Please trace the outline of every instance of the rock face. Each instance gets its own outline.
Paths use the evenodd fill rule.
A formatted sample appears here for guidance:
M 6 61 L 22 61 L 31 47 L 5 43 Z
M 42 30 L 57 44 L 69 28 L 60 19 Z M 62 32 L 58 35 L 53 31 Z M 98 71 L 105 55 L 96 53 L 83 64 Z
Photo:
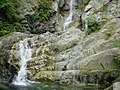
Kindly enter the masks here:
M 26 29 L 30 30 L 34 30 L 37 35 L 35 34 L 12 33 L 6 36 L 0 38 L 0 50 L 5 51 L 7 51 L 9 64 L 13 65 L 13 67 L 17 70 L 19 70 L 18 63 L 19 59 L 20 61 L 19 50 L 18 45 L 20 40 L 22 40 L 26 38 L 31 38 L 34 44 L 35 44 L 32 51 L 32 58 L 28 63 L 27 70 L 29 78 L 29 79 L 37 81 L 50 81 L 55 82 L 60 84 L 77 85 L 99 85 L 105 88 L 111 85 L 114 80 L 119 76 L 118 70 L 119 66 L 113 58 L 120 55 L 119 43 L 120 37 L 120 18 L 119 20 L 120 11 L 119 13 L 120 4 L 119 0 L 101 0 L 101 2 L 97 2 L 100 0 L 89 0 L 91 1 L 86 3 L 82 0 L 75 0 L 75 4 L 76 10 L 81 10 L 73 17 L 77 17 L 70 25 L 67 30 L 62 30 L 62 28 L 64 21 L 64 17 L 69 10 L 69 0 L 54 0 L 53 5 L 54 9 L 52 10 L 57 13 L 47 22 L 41 23 L 37 20 L 33 23 L 32 23 L 35 28 L 31 28 L 30 25 L 28 18 L 31 20 L 34 20 L 34 17 L 31 16 L 35 13 L 32 9 L 30 3 L 29 7 L 24 7 L 25 9 L 24 10 L 22 5 L 20 9 L 23 10 L 21 15 L 26 16 L 21 22 L 21 23 Z M 96 22 L 97 24 L 95 29 L 99 29 L 89 35 L 86 35 L 85 31 L 81 31 L 89 28 L 89 26 L 88 17 L 92 15 L 96 16 Z M 58 11 L 64 11 L 63 14 Z M 27 1 L 26 3 L 23 3 L 28 5 Z M 115 84 L 115 88 L 116 88 L 117 85 Z M 119 90 L 120 89 L 113 89 L 115 90 Z M 37 0 L 36 1 L 35 3 L 37 3 Z M 81 28 L 82 30 L 79 29 Z
M 18 3 L 20 3 L 20 6 L 17 8 L 20 14 L 21 20 L 20 22 L 24 30 L 25 31 L 29 31 L 31 33 L 37 34 L 41 34 L 47 32 L 47 31 L 52 32 L 52 33 L 56 31 L 55 24 L 56 26 L 56 14 L 58 10 L 58 2 L 55 0 L 56 1 L 49 0 L 49 2 L 46 0 L 40 0 L 40 1 L 38 0 L 22 0 Z M 51 16 L 52 18 L 48 20 L 45 20 L 41 19 L 40 21 L 38 17 L 39 13 L 43 13 L 43 12 L 38 10 L 42 8 L 39 7 L 42 6 L 41 4 L 40 6 L 40 2 L 44 3 L 44 4 L 43 3 L 43 7 L 45 7 L 45 6 L 47 7 L 46 5 L 44 6 L 45 3 L 50 4 L 48 6 L 49 7 L 51 11 L 50 11 L 52 15 Z M 48 18 L 47 19 L 49 18 L 46 16 L 44 16 L 41 14 L 44 18 Z M 50 13 L 47 11 L 49 13 L 44 13 L 44 14 L 48 15 Z M 41 17 L 39 17 L 41 18 L 43 17 Z
M 21 0 L 20 3 L 20 8 L 19 6 L 18 10 L 20 14 L 21 20 L 20 22 L 24 30 L 24 31 L 28 31 L 34 34 L 42 34 L 48 32 L 54 33 L 55 32 L 63 30 L 63 26 L 66 16 L 68 16 L 68 13 L 70 9 L 70 0 L 53 0 L 55 1 L 51 0 L 47 1 L 48 0 L 28 0 L 30 1 L 25 0 Z M 46 4 L 50 4 L 51 5 L 47 5 L 50 7 L 51 17 L 50 19 L 45 21 L 43 20 L 41 21 L 39 20 L 37 14 L 38 16 L 40 12 L 43 12 L 38 10 L 41 10 L 40 5 L 41 7 L 40 2 L 44 3 L 49 2 Z M 81 9 L 80 5 L 78 4 L 82 4 L 82 0 L 74 0 L 74 4 L 73 7 L 76 8 L 76 13 L 74 13 L 73 17 L 74 19 L 80 16 L 81 12 L 79 9 Z M 46 12 L 45 18 L 48 18 Z M 41 19 L 42 17 L 39 17 Z M 46 10 L 42 10 L 44 11 Z M 40 15 L 42 16 L 42 14 Z M 49 14 L 48 16 L 50 16 Z M 52 3 L 49 3 L 50 2 Z
M 31 77 L 32 80 L 41 81 L 54 81 L 58 83 L 62 84 L 83 85 L 90 84 L 94 85 L 98 84 L 102 86 L 103 87 L 108 87 L 117 76 L 113 75 L 116 74 L 114 70 L 118 69 L 114 60 L 114 56 L 116 56 L 120 54 L 120 52 L 119 48 L 113 47 L 113 43 L 112 42 L 116 36 L 116 40 L 119 40 L 119 36 L 118 29 L 114 30 L 114 34 L 110 37 L 106 39 L 106 37 L 107 27 L 109 27 L 110 23 L 115 22 L 114 26 L 118 26 L 119 19 L 114 19 L 116 20 L 111 20 L 111 22 L 107 23 L 107 26 L 102 29 L 98 32 L 92 34 L 88 36 L 85 36 L 84 32 L 80 31 L 80 30 L 73 27 L 69 28 L 68 30 L 55 33 L 54 34 L 48 33 L 43 34 L 39 35 L 34 35 L 32 38 L 35 44 L 35 48 L 33 49 L 33 53 L 32 58 L 28 63 L 28 68 L 27 66 L 28 73 L 32 78 Z M 19 58 L 19 55 L 18 55 L 16 50 L 11 50 L 11 54 L 15 54 L 12 56 L 14 57 L 13 64 L 18 68 L 17 66 Z M 108 83 L 106 86 L 106 82 Z M 16 44 L 17 45 L 12 45 L 14 46 L 18 45 Z M 111 79 L 111 80 L 108 79 L 112 78 Z
M 12 54 L 14 53 L 10 54 L 11 49 L 14 50 L 16 50 L 16 46 L 13 45 L 21 40 L 26 38 L 27 37 L 32 37 L 32 35 L 29 35 L 17 32 L 12 32 L 14 33 L 10 33 L 10 34 L 6 36 L 0 37 L 0 52 L 1 50 L 0 55 L 0 74 L 1 72 L 0 78 L 0 82 L 5 83 L 12 82 L 12 80 L 14 77 L 14 76 L 17 72 L 16 73 L 16 68 L 14 67 L 14 63 L 12 63 L 12 58 L 13 60 Z
M 113 84 L 113 90 L 120 90 L 120 85 L 119 87 L 120 83 L 120 82 L 117 82 Z

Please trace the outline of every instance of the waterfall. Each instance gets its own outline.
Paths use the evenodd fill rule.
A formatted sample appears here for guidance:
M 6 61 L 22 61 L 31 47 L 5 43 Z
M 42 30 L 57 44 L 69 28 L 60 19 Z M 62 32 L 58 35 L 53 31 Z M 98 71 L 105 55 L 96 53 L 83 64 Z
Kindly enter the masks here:
M 64 28 L 63 26 L 64 30 L 65 30 L 72 21 L 73 13 L 74 15 L 74 10 L 73 6 L 74 0 L 70 0 L 70 9 L 68 17 L 65 19 Z
M 29 40 L 25 39 L 24 41 L 20 41 L 19 46 L 20 58 L 19 67 L 20 65 L 20 70 L 18 72 L 18 76 L 17 74 L 15 81 L 14 79 L 13 84 L 18 85 L 27 85 L 28 83 L 28 81 L 26 75 L 27 73 L 26 72 L 27 62 L 31 59 L 32 55 L 32 50 L 30 45 Z

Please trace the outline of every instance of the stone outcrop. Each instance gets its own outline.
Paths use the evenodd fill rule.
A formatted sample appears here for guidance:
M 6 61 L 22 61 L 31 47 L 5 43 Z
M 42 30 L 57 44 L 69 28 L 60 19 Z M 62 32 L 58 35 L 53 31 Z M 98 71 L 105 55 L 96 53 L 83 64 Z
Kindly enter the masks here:
M 92 34 L 88 36 L 85 36 L 85 33 L 76 28 L 72 27 L 64 31 L 57 32 L 53 34 L 51 33 L 47 33 L 39 35 L 34 35 L 32 38 L 34 42 L 35 46 L 33 50 L 33 52 L 32 59 L 28 62 L 28 66 L 27 69 L 29 74 L 32 78 L 31 79 L 38 81 L 51 81 L 63 84 L 63 83 L 77 85 L 87 85 L 91 84 L 94 85 L 98 84 L 105 87 L 111 84 L 113 80 L 117 77 L 113 75 L 114 70 L 118 69 L 114 60 L 114 56 L 116 56 L 120 54 L 120 52 L 119 48 L 113 46 L 113 42 L 112 42 L 115 38 L 116 36 L 116 40 L 119 40 L 119 34 L 118 32 L 119 28 L 114 29 L 114 33 L 109 37 L 106 38 L 106 35 L 109 25 L 113 25 L 114 27 L 118 26 L 119 19 L 113 19 L 113 20 L 105 25 L 104 26 L 100 31 Z M 17 53 L 15 50 L 11 50 L 11 54 L 13 53 L 16 58 L 15 61 L 13 58 L 13 62 L 19 60 Z M 103 85 L 101 82 L 102 80 L 105 81 Z M 108 85 L 105 85 L 106 82 L 108 82 Z M 113 79 L 109 81 L 109 78 Z M 115 24 L 112 23 L 114 22 Z M 17 63 L 16 66 L 17 68 Z
M 14 50 L 16 50 L 17 49 L 15 45 L 13 45 L 19 42 L 19 41 L 26 38 L 27 37 L 32 37 L 32 35 L 30 35 L 18 32 L 15 32 L 11 33 L 5 36 L 1 37 L 0 38 L 0 52 L 1 50 L 0 55 L 0 74 L 1 72 L 0 78 L 0 82 L 5 83 L 12 82 L 12 80 L 17 72 L 16 68 L 17 69 L 16 67 L 15 69 L 15 65 L 16 64 L 12 63 L 13 57 L 11 57 L 15 54 L 14 53 L 10 54 L 11 49 Z
M 117 82 L 113 84 L 113 90 L 119 90 L 120 88 L 119 84 L 120 86 L 120 82 Z

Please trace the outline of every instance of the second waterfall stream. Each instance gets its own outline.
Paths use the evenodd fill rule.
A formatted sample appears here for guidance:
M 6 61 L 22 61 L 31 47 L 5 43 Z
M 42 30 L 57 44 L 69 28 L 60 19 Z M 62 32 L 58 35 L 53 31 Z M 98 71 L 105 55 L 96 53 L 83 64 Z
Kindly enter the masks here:
M 32 52 L 31 45 L 29 40 L 25 39 L 25 40 L 19 42 L 19 47 L 20 61 L 19 63 L 20 69 L 18 72 L 18 74 L 13 82 L 13 84 L 18 85 L 28 85 L 29 84 L 27 78 L 26 74 L 28 73 L 26 71 L 27 63 L 30 59 L 31 61 L 32 56 Z
M 70 9 L 69 14 L 65 20 L 63 28 L 64 28 L 64 31 L 72 21 L 74 12 L 74 8 L 73 3 L 74 5 L 74 0 L 70 0 Z

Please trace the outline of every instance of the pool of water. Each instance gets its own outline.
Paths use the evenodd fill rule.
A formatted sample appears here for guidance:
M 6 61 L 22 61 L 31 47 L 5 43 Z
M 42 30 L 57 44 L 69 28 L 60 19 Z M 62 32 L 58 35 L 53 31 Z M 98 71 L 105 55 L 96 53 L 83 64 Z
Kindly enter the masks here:
M 17 86 L 9 84 L 10 85 L 6 84 L 0 84 L 0 90 L 101 90 L 94 87 L 89 86 L 83 87 L 76 87 L 68 86 L 70 87 L 65 86 L 61 86 L 53 84 L 39 83 L 41 84 L 34 84 L 27 86 Z

